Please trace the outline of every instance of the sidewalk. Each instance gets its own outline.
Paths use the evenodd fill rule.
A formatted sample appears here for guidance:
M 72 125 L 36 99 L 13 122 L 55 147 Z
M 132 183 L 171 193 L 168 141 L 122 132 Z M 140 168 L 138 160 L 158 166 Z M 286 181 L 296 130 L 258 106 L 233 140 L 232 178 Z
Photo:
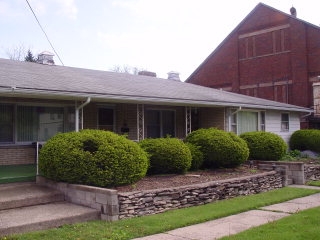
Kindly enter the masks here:
M 232 235 L 260 225 L 280 219 L 296 212 L 320 206 L 320 193 L 292 200 L 285 202 L 264 207 L 257 210 L 253 210 L 203 223 L 177 229 L 163 233 L 140 238 L 135 239 L 137 240 L 208 240 L 217 239 L 226 236 Z M 319 187 L 315 187 L 300 185 L 292 185 L 289 187 L 320 189 Z

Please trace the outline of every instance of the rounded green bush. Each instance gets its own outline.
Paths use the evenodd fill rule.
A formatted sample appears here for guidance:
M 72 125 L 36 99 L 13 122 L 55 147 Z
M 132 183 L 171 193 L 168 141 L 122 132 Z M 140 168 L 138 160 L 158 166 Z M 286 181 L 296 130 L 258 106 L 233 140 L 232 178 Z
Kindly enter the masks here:
M 237 166 L 246 161 L 249 155 L 249 150 L 246 142 L 232 132 L 225 132 L 225 131 L 213 128 L 207 129 L 199 129 L 190 133 L 187 137 L 185 141 L 199 147 L 200 151 L 203 153 L 204 161 L 204 167 L 233 167 Z
M 314 129 L 302 129 L 304 130 L 299 130 L 295 132 L 292 134 L 290 139 L 289 144 L 291 150 L 295 150 L 296 149 L 301 151 L 308 150 L 314 151 L 320 153 L 320 130 Z
M 204 158 L 203 154 L 198 146 L 195 145 L 190 143 L 186 143 L 191 153 L 192 159 L 190 170 L 196 170 L 200 169 L 203 165 Z
M 147 139 L 140 141 L 140 146 L 148 153 L 150 162 L 150 166 L 147 172 L 151 174 L 168 173 L 183 173 L 187 171 L 190 167 L 192 158 L 191 153 L 188 147 L 181 140 L 174 138 L 170 138 L 165 138 Z
M 141 149 L 137 143 L 129 140 L 124 137 L 111 132 L 99 130 L 83 130 L 79 132 L 60 133 L 48 140 L 41 150 L 39 157 L 39 168 L 42 175 L 53 180 L 71 183 L 85 184 L 102 187 L 115 186 L 134 183 L 145 176 L 148 168 L 148 160 L 147 153 Z
M 246 141 L 250 152 L 249 159 L 254 160 L 268 160 L 277 161 L 281 159 L 286 153 L 287 149 L 287 145 L 281 137 L 276 134 L 269 132 L 255 131 L 257 132 L 247 132 L 240 135 L 240 137 Z

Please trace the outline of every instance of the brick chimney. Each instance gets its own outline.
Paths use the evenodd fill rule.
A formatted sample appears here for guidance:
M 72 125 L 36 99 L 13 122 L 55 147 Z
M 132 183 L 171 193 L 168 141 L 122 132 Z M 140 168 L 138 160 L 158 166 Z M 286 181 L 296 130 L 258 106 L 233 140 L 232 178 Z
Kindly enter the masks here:
M 139 70 L 138 75 L 148 76 L 155 77 L 157 76 L 155 72 L 148 71 L 142 70 L 144 71 L 140 71 Z
M 174 71 L 171 71 L 167 73 L 168 75 L 168 79 L 178 81 L 180 81 L 179 73 Z
M 50 52 L 46 51 L 39 53 L 38 56 L 37 63 L 48 65 L 53 65 L 55 64 L 53 58 L 54 54 Z

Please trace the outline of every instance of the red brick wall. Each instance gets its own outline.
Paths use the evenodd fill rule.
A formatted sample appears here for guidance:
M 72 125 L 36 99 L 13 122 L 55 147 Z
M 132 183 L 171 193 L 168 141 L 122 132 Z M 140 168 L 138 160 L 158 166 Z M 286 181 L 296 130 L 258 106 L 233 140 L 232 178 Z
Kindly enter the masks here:
M 308 78 L 320 75 L 320 28 L 294 18 L 261 4 L 252 12 L 247 17 L 238 28 L 235 29 L 189 78 L 188 82 L 210 87 L 219 88 L 243 94 L 297 105 L 307 107 L 313 107 L 312 83 Z

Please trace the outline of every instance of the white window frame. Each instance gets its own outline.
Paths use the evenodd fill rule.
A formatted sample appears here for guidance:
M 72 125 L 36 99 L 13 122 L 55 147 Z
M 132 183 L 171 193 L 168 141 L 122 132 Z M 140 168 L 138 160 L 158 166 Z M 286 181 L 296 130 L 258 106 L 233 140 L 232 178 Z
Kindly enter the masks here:
M 280 115 L 280 131 L 283 132 L 289 132 L 290 130 L 290 113 L 288 112 L 282 112 Z M 287 115 L 288 119 L 287 121 L 283 121 L 282 117 L 283 115 Z
M 238 136 L 239 134 L 239 129 L 238 125 L 239 119 L 239 112 L 253 112 L 258 114 L 258 124 L 257 122 L 258 127 L 257 131 L 265 131 L 266 127 L 266 111 L 264 110 L 246 109 L 230 109 L 229 111 L 229 115 L 228 120 L 229 124 L 228 130 L 237 134 Z M 264 113 L 264 124 L 262 121 L 262 113 Z

